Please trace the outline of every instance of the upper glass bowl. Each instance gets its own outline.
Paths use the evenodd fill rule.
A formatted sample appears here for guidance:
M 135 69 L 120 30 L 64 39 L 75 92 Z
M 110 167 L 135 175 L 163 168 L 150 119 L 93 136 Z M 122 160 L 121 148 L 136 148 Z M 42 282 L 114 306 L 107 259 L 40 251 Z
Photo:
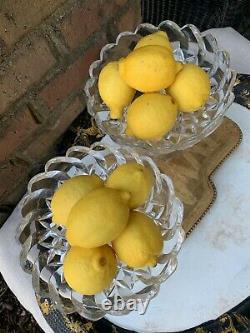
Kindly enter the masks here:
M 175 194 L 172 182 L 169 177 L 161 173 L 153 161 L 148 157 L 138 155 L 129 148 L 122 148 L 118 150 L 99 143 L 96 143 L 89 148 L 80 146 L 73 147 L 68 150 L 65 157 L 56 157 L 46 163 L 44 172 L 33 177 L 29 182 L 27 194 L 21 204 L 21 211 L 23 222 L 19 228 L 17 238 L 23 247 L 20 256 L 21 267 L 27 272 L 31 274 L 34 290 L 40 297 L 49 297 L 59 311 L 66 314 L 76 312 L 89 320 L 98 320 L 106 314 L 121 315 L 127 313 L 129 309 L 115 309 L 115 299 L 120 298 L 124 301 L 128 300 L 135 300 L 148 301 L 156 295 L 162 282 L 166 280 L 175 270 L 177 266 L 177 255 L 185 238 L 184 232 L 182 228 L 183 212 L 183 205 Z M 51 219 L 52 215 L 50 207 L 51 198 L 58 187 L 65 180 L 81 174 L 96 174 L 104 180 L 119 165 L 129 161 L 134 161 L 147 166 L 152 170 L 155 180 L 153 188 L 145 205 L 137 209 L 152 218 L 160 228 L 164 241 L 164 246 L 156 266 L 144 269 L 132 269 L 118 261 L 118 271 L 109 288 L 94 296 L 84 296 L 71 289 L 66 282 L 63 275 L 63 258 L 69 247 L 65 235 L 65 229 L 61 226 L 55 225 Z M 104 309 L 102 305 L 105 300 L 112 302 L 112 308 L 108 310 Z
M 215 38 L 210 34 L 202 34 L 194 25 L 188 24 L 181 28 L 172 21 L 164 21 L 157 27 L 150 24 L 140 24 L 134 32 L 123 32 L 119 34 L 115 43 L 105 45 L 100 52 L 100 59 L 92 63 L 89 70 L 90 77 L 86 83 L 85 90 L 88 111 L 94 118 L 98 126 L 102 133 L 107 134 L 118 144 L 130 146 L 148 155 L 152 155 L 167 154 L 179 150 L 183 150 L 192 146 L 197 143 L 210 134 L 221 124 L 225 112 L 232 103 L 234 99 L 234 95 L 232 91 L 236 76 L 236 74 L 230 67 L 230 61 L 228 53 L 219 49 Z M 113 120 L 109 118 L 109 108 L 103 103 L 98 90 L 98 79 L 100 71 L 108 62 L 119 59 L 127 55 L 132 51 L 136 44 L 141 38 L 159 30 L 165 31 L 168 35 L 172 46 L 175 59 L 183 63 L 193 63 L 199 65 L 209 74 L 211 86 L 211 94 L 205 106 L 197 112 L 189 113 L 179 113 L 176 124 L 172 130 L 166 134 L 164 138 L 159 141 L 146 141 L 130 137 L 125 134 L 126 124 L 126 107 L 124 110 L 124 117 L 120 120 Z

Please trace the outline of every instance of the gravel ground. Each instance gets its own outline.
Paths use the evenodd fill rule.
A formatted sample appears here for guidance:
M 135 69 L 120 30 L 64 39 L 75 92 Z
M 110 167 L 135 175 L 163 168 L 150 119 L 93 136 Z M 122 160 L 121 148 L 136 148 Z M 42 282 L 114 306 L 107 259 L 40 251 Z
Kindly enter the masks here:
M 39 327 L 34 319 L 31 314 L 22 307 L 17 299 L 7 286 L 1 274 L 0 275 L 0 333 L 38 333 L 43 332 Z

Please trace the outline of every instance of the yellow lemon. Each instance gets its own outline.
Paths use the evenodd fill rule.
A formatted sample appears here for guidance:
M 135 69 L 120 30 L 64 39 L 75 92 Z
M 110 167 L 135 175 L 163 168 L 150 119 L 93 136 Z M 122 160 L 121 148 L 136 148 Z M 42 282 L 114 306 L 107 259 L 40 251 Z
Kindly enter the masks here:
M 64 258 L 63 268 L 65 280 L 72 289 L 84 295 L 93 295 L 98 293 L 109 287 L 116 274 L 117 266 L 116 258 L 114 252 L 110 246 L 106 245 L 101 247 L 89 249 L 86 249 L 78 247 L 71 247 Z
M 157 258 L 160 254 L 162 250 L 163 246 L 163 239 L 160 231 L 158 227 L 151 219 L 142 213 L 134 211 L 130 213 L 129 221 L 126 227 L 122 233 L 112 242 L 113 247 L 119 259 L 126 264 L 131 267 L 136 268 L 140 268 L 148 266 L 154 266 L 157 262 Z
M 77 202 L 79 200 L 86 194 L 95 189 L 103 186 L 103 182 L 98 176 L 94 175 L 80 175 L 65 181 L 58 189 L 54 194 L 51 203 L 52 221 L 57 224 L 66 225 L 69 213 L 72 208 Z
M 122 78 L 128 85 L 137 90 L 141 92 L 154 92 L 159 90 L 163 88 L 166 88 L 172 84 L 175 78 L 177 71 L 177 66 L 172 54 L 167 48 L 162 46 L 156 45 L 150 45 L 148 46 L 144 46 L 134 50 L 125 58 L 122 58 L 119 62 L 119 72 Z
M 162 95 L 158 93 L 147 93 L 149 94 L 144 94 L 137 98 L 133 102 L 128 109 L 127 118 L 127 124 L 129 131 L 133 133 L 134 136 L 140 139 L 147 140 L 157 140 L 162 138 L 167 132 L 171 130 L 174 125 L 176 121 L 177 115 L 177 106 L 169 95 Z
M 185 64 L 182 69 L 177 75 L 174 83 L 170 86 L 168 90 L 169 94 L 173 97 L 177 104 L 180 111 L 185 112 L 193 112 L 198 110 L 204 106 L 210 94 L 210 83 L 208 74 L 204 70 L 198 66 L 194 64 Z
M 91 192 L 78 201 L 71 211 L 67 223 L 66 237 L 72 246 L 78 246 L 86 248 L 98 247 L 108 243 L 118 236 L 120 232 L 124 229 L 128 221 L 129 211 L 128 202 L 130 198 L 130 193 L 108 188 L 101 188 Z
M 138 43 L 136 44 L 135 49 L 137 49 L 144 46 L 153 45 L 157 45 L 165 47 L 169 50 L 172 51 L 171 45 L 170 43 L 167 35 L 166 32 L 162 31 L 158 31 L 158 32 L 153 33 L 144 37 L 140 39 Z
M 123 110 L 125 106 L 129 105 L 133 98 L 135 94 L 135 90 L 127 85 L 120 76 L 118 69 L 118 62 L 114 61 L 107 64 L 102 70 L 99 76 L 98 85 L 99 92 L 102 99 L 105 103 L 110 109 L 110 117 L 113 119 L 118 119 L 122 117 Z
M 152 189 L 154 182 L 154 177 L 151 170 L 149 168 L 135 162 L 128 162 L 117 167 L 112 173 L 107 180 L 105 185 L 110 188 L 118 189 L 129 192 L 131 196 L 129 203 L 130 208 L 135 208 L 145 203 Z

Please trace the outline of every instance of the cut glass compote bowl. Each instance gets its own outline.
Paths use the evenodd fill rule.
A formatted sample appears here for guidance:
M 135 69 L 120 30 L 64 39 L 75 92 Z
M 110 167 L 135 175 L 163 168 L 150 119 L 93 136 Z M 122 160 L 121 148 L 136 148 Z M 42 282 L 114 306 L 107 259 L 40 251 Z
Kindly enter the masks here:
M 95 142 L 90 148 L 79 146 L 74 146 L 67 151 L 66 156 L 53 158 L 46 163 L 44 172 L 37 175 L 30 180 L 26 196 L 21 203 L 21 212 L 23 220 L 18 231 L 17 238 L 22 246 L 20 258 L 21 265 L 24 270 L 32 275 L 33 286 L 37 295 L 50 299 L 58 310 L 65 314 L 77 312 L 82 316 L 91 320 L 98 320 L 107 314 L 118 315 L 126 314 L 130 309 L 119 310 L 113 307 L 106 311 L 102 305 L 105 300 L 110 300 L 113 305 L 115 299 L 148 301 L 156 295 L 161 285 L 175 270 L 177 266 L 177 256 L 185 237 L 182 227 L 183 213 L 183 206 L 180 200 L 176 197 L 172 182 L 168 176 L 161 173 L 153 161 L 148 157 L 139 155 L 128 147 L 118 149 Z M 129 161 L 134 161 L 147 166 L 152 170 L 155 179 L 153 188 L 145 205 L 137 209 L 152 218 L 160 228 L 164 239 L 164 247 L 155 267 L 136 269 L 132 269 L 118 261 L 118 271 L 109 288 L 94 296 L 87 296 L 77 293 L 69 287 L 64 278 L 63 271 L 63 262 L 65 254 L 70 247 L 65 237 L 65 229 L 61 226 L 52 223 L 52 216 L 50 204 L 52 196 L 58 187 L 66 180 L 77 175 L 86 175 L 95 174 L 105 180 L 112 171 L 119 165 Z
M 205 33 L 201 33 L 194 25 L 188 24 L 181 28 L 172 21 L 164 21 L 157 27 L 150 24 L 140 24 L 134 32 L 123 32 L 118 35 L 115 43 L 105 45 L 100 52 L 100 58 L 91 65 L 89 71 L 89 78 L 85 87 L 85 92 L 87 99 L 87 105 L 88 111 L 94 118 L 99 128 L 103 134 L 108 134 L 117 144 L 129 146 L 144 154 L 153 156 L 164 155 L 191 147 L 213 132 L 221 123 L 227 109 L 232 103 L 234 99 L 234 95 L 232 91 L 235 80 L 236 74 L 230 67 L 230 61 L 228 53 L 219 49 L 216 40 L 211 34 Z M 190 113 L 179 113 L 177 121 L 173 129 L 164 136 L 161 140 L 155 141 L 147 141 L 134 138 L 125 134 L 126 124 L 126 116 L 127 108 L 124 109 L 124 117 L 120 120 L 112 120 L 109 116 L 109 108 L 103 103 L 98 90 L 98 79 L 100 71 L 108 62 L 120 59 L 132 51 L 136 44 L 142 37 L 155 32 L 161 30 L 166 32 L 171 42 L 175 59 L 183 63 L 190 63 L 197 64 L 207 72 L 210 78 L 211 88 L 211 94 L 205 106 L 196 112 Z

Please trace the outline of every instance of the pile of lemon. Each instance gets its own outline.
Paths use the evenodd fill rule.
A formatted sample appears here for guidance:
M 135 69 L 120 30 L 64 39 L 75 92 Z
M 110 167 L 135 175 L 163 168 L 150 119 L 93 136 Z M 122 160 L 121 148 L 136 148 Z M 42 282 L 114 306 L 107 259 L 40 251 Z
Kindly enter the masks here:
M 163 239 L 159 228 L 149 217 L 134 209 L 144 204 L 148 198 L 154 184 L 154 176 L 150 168 L 134 162 L 128 162 L 117 167 L 109 176 L 105 182 L 95 175 L 80 175 L 65 181 L 54 194 L 51 203 L 52 219 L 54 223 L 64 225 L 66 229 L 66 238 L 71 246 L 64 259 L 63 267 L 65 280 L 71 288 L 82 294 L 93 295 L 109 287 L 117 272 L 117 258 L 127 265 L 133 268 L 141 268 L 155 265 L 163 247 Z
M 185 64 L 175 61 L 170 43 L 167 34 L 162 31 L 148 35 L 139 40 L 133 51 L 129 53 L 127 57 L 122 58 L 118 61 L 113 61 L 104 66 L 99 74 L 98 87 L 100 95 L 105 104 L 110 108 L 110 119 L 119 119 L 123 116 L 124 108 L 128 106 L 127 119 L 127 125 L 126 134 L 144 140 L 159 140 L 169 132 L 175 124 L 178 112 L 195 112 L 204 106 L 210 94 L 210 81 L 206 72 L 201 68 L 194 64 Z M 135 94 L 142 93 L 135 98 Z

